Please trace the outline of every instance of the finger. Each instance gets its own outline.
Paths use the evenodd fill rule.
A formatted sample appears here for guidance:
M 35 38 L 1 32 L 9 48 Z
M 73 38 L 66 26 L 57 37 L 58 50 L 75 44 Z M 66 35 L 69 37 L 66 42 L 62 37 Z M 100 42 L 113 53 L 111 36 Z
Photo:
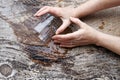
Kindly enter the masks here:
M 83 46 L 91 44 L 87 42 L 85 43 L 80 43 L 75 46 Z
M 75 23 L 76 24 L 80 27 L 82 28 L 83 26 L 82 27 L 83 22 L 77 18 L 70 17 L 71 22 Z
M 46 6 L 42 8 L 35 13 L 34 16 L 38 16 L 39 13 L 47 8 L 49 6 Z
M 59 40 L 54 40 L 54 43 L 58 43 L 69 44 L 73 41 L 72 40 L 68 40 L 70 41 L 66 40 L 67 41 L 63 40 L 65 41 Z
M 87 40 L 83 39 L 79 37 L 79 39 L 75 39 L 71 40 L 73 39 L 70 40 L 66 39 L 68 40 L 63 39 L 65 40 L 59 39 L 54 39 L 55 44 L 56 43 L 59 43 L 68 44 L 72 42 L 72 44 L 76 44 L 90 42 Z
M 56 35 L 52 37 L 52 39 L 57 40 L 63 41 L 72 40 L 76 38 L 75 34 L 77 33 L 74 32 L 72 33 L 70 33 L 62 35 Z
M 75 45 L 70 45 L 60 44 L 60 47 L 64 47 L 69 48 L 75 47 Z
M 49 12 L 50 9 L 48 8 L 45 9 L 36 14 L 37 18 L 38 17 L 45 14 Z
M 62 41 L 56 41 L 61 43 L 59 44 L 70 45 L 77 45 L 75 46 L 79 45 L 81 46 L 82 45 L 94 44 L 92 43 L 88 40 L 82 39 L 79 40 L 75 40 L 65 41 L 66 42 Z
M 81 46 L 89 45 L 91 43 L 85 43 L 73 44 L 67 44 L 61 43 L 60 46 L 63 47 L 68 47 L 69 48 Z
M 60 43 L 62 42 L 58 40 L 54 40 L 54 43 Z
M 63 24 L 57 29 L 56 34 L 58 34 L 62 32 L 70 25 L 70 21 L 66 19 L 67 20 L 63 20 Z
M 61 8 L 56 7 L 52 7 L 46 6 L 42 8 L 34 15 L 38 17 L 44 14 L 49 13 L 50 13 L 56 16 L 61 16 L 61 11 L 60 13 L 61 9 L 60 11 Z
M 70 40 L 74 40 L 78 38 L 79 37 L 80 37 L 81 32 L 79 31 L 81 30 L 73 32 L 72 33 L 64 34 L 56 35 L 51 38 L 54 40 L 59 40 L 64 42 L 65 41 Z

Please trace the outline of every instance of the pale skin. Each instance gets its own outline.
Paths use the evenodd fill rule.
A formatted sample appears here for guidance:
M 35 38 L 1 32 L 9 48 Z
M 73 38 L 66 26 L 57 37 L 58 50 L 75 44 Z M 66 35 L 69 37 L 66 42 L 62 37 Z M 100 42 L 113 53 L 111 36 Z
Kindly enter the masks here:
M 56 32 L 56 35 L 52 37 L 55 43 L 59 43 L 61 47 L 73 47 L 86 45 L 93 44 L 104 47 L 120 55 L 120 43 L 117 42 L 120 42 L 120 37 L 114 36 L 107 34 L 105 34 L 96 30 L 80 20 L 78 18 L 84 17 L 85 16 L 96 12 L 101 10 L 113 7 L 118 6 L 120 5 L 120 0 L 90 0 L 76 8 L 65 7 L 65 8 L 54 7 L 46 6 L 40 9 L 40 10 L 34 15 L 38 17 L 46 13 L 49 13 L 59 17 L 62 19 L 63 23 Z M 66 29 L 71 23 L 74 23 L 80 27 L 81 28 L 76 31 L 75 32 L 63 35 L 61 34 L 60 33 Z

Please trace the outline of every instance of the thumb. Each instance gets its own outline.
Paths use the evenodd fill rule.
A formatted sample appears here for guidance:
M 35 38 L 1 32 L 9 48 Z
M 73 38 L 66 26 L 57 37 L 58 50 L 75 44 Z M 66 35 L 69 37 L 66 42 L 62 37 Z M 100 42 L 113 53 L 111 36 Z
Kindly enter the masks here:
M 70 21 L 66 19 L 67 20 L 63 20 L 63 24 L 57 29 L 56 34 L 58 34 L 62 32 L 70 25 Z
M 80 28 L 84 27 L 82 26 L 83 22 L 77 18 L 70 17 L 70 21 L 74 23 L 80 27 Z

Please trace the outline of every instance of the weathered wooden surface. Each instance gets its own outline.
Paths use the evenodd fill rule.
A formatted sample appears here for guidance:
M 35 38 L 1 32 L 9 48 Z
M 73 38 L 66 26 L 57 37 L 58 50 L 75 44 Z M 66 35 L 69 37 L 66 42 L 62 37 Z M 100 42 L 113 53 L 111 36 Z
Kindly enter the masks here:
M 117 55 L 103 48 L 95 46 L 87 46 L 74 48 L 67 51 L 66 58 L 57 60 L 56 62 L 49 62 L 50 66 L 44 66 L 42 63 L 31 60 L 31 59 L 28 54 L 30 52 L 24 50 L 24 44 L 20 43 L 17 38 L 17 37 L 14 33 L 14 31 L 11 26 L 14 26 L 10 23 L 8 22 L 13 22 L 16 24 L 25 23 L 28 25 L 32 25 L 31 21 L 29 20 L 34 20 L 31 17 L 35 11 L 37 9 L 43 7 L 41 6 L 50 5 L 55 6 L 59 4 L 60 5 L 56 0 L 0 0 L 0 79 L 3 80 L 54 80 L 120 80 L 120 56 Z M 99 12 L 95 14 L 89 16 L 83 19 L 83 21 L 84 21 L 93 27 L 103 32 L 115 35 L 120 36 L 120 17 L 119 19 L 120 13 L 120 8 L 118 7 Z M 60 3 L 64 6 L 72 5 L 76 6 L 85 1 L 86 0 L 63 0 L 65 1 Z M 33 54 L 36 52 L 32 52 Z M 29 22 L 24 22 L 27 21 Z

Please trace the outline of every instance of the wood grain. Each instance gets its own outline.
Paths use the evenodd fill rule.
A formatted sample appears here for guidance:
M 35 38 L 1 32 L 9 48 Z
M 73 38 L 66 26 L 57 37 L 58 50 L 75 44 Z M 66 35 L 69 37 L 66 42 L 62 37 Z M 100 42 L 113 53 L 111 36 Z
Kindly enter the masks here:
M 53 43 L 51 43 L 52 47 L 52 52 L 50 47 L 46 46 L 43 46 L 37 45 L 41 43 L 37 43 L 39 39 L 35 36 L 30 35 L 32 33 L 31 30 L 26 28 L 26 26 L 28 26 L 32 28 L 37 21 L 34 17 L 32 17 L 35 12 L 40 8 L 44 6 L 57 6 L 58 2 L 57 0 L 0 0 L 0 79 L 3 80 L 41 80 L 73 80 L 119 80 L 120 78 L 120 56 L 119 56 L 112 52 L 104 48 L 92 45 L 79 47 L 70 49 L 63 49 L 58 47 L 60 46 L 53 46 Z M 119 7 L 115 7 L 117 8 L 113 8 L 96 13 L 92 15 L 90 15 L 84 18 L 82 18 L 82 20 L 96 29 L 106 33 L 115 35 L 120 36 L 120 28 L 119 30 L 120 22 L 119 24 L 120 18 L 119 19 L 120 14 L 120 10 Z M 61 4 L 62 6 L 66 6 L 70 5 L 77 6 L 87 0 L 63 0 Z M 27 33 L 25 32 L 29 31 L 30 37 L 34 37 L 34 39 L 29 37 L 31 45 L 26 44 L 19 40 L 19 39 L 23 40 L 22 36 L 23 36 L 29 33 Z M 104 23 L 104 29 L 99 29 L 99 27 L 102 23 L 103 21 Z M 20 39 L 17 35 L 21 35 Z M 28 39 L 29 36 L 26 36 L 27 40 Z M 2 65 L 6 65 L 3 68 Z M 33 47 L 33 44 L 37 44 L 35 45 Z

